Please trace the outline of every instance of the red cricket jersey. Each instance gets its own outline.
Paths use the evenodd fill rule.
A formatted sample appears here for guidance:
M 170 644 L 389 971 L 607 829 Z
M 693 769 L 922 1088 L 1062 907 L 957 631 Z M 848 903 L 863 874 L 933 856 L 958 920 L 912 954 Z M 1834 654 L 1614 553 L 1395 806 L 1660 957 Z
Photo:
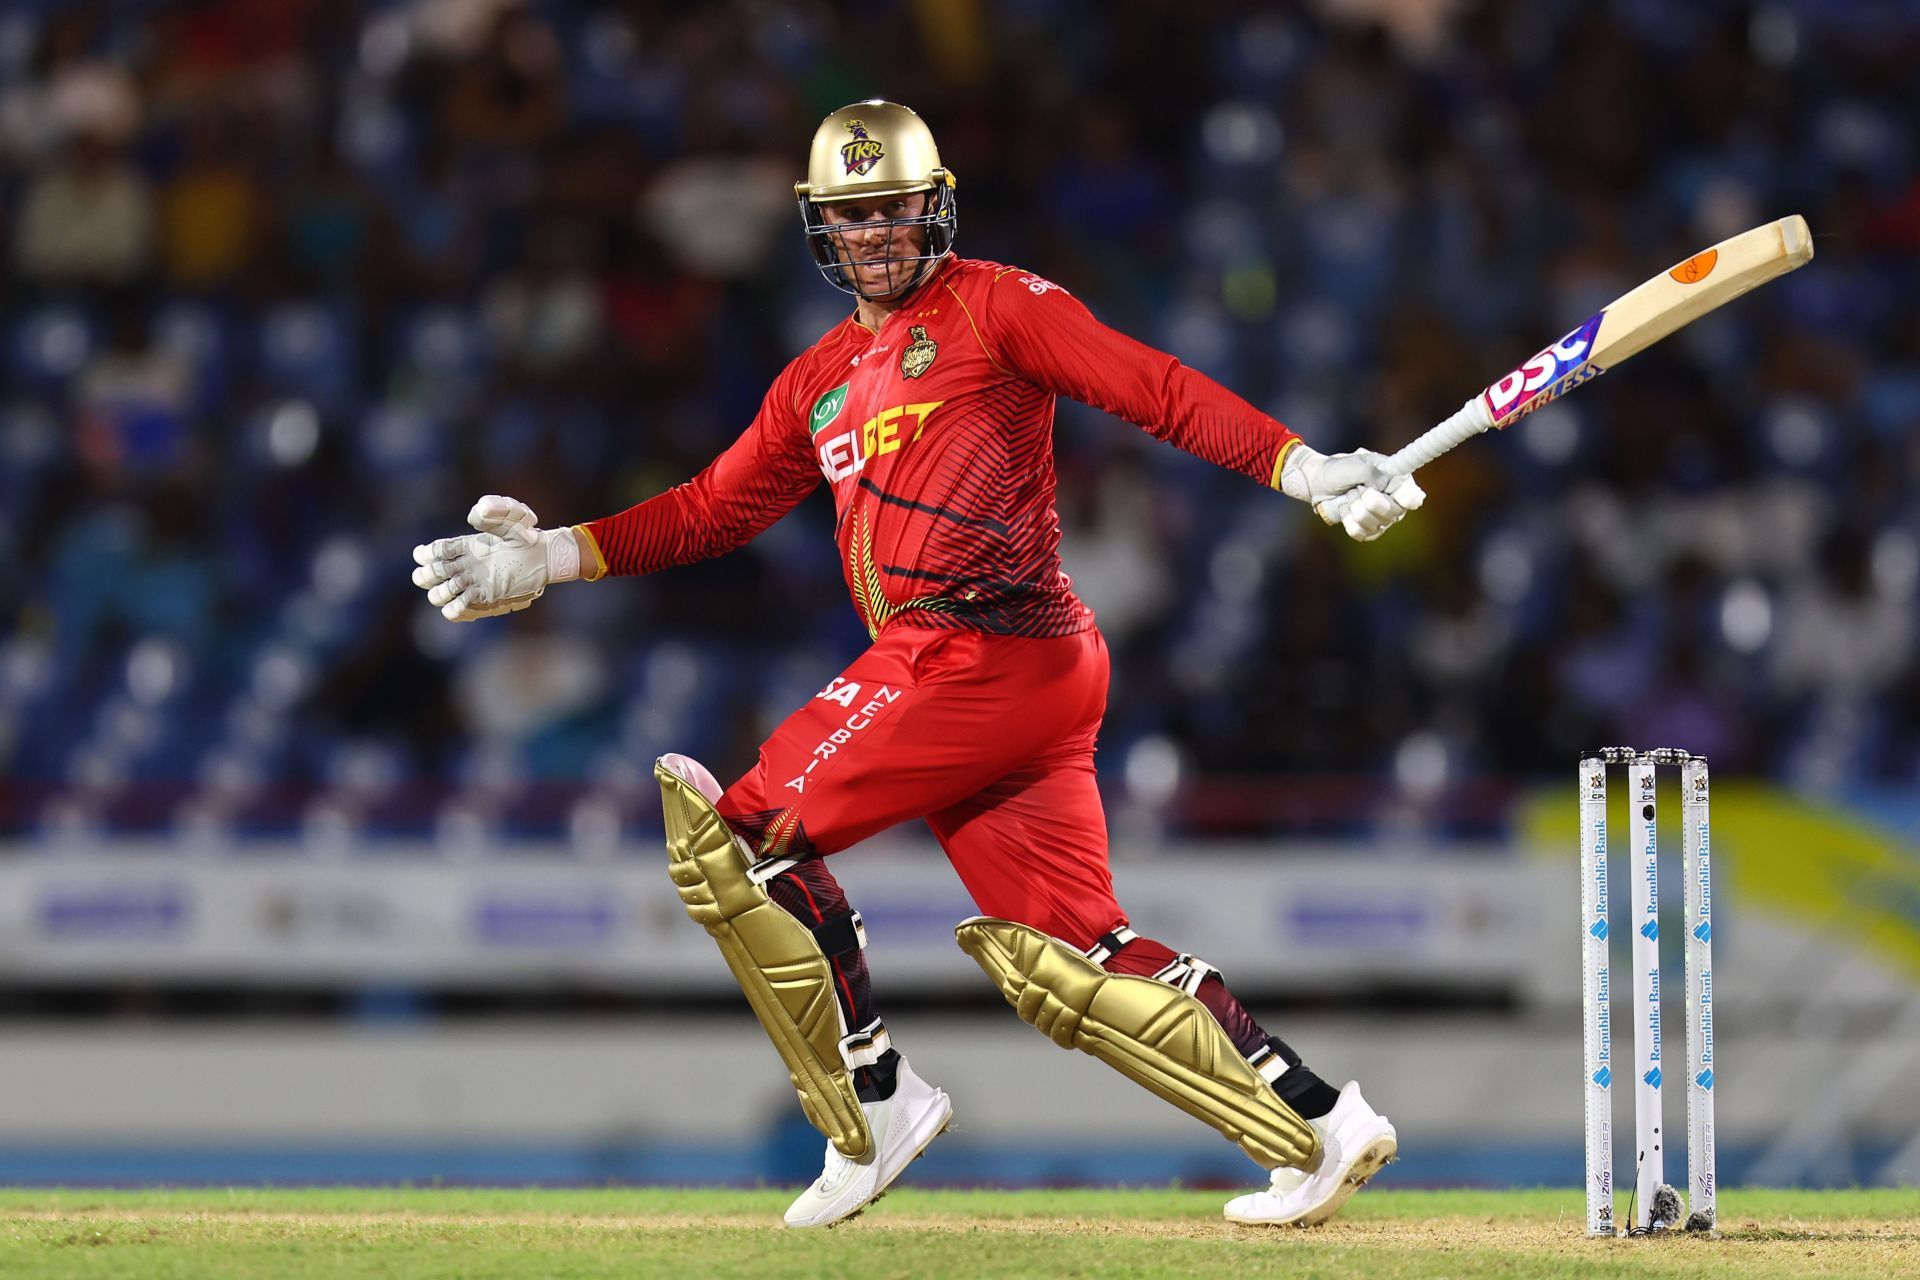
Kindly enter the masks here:
M 948 259 L 874 333 L 851 316 L 781 371 L 746 432 L 695 478 L 624 512 L 585 524 L 610 574 L 638 574 L 719 554 L 745 543 L 790 510 L 824 478 L 833 490 L 842 567 L 856 606 L 873 636 L 892 624 L 1035 636 L 1067 635 L 1094 625 L 1060 565 L 1052 439 L 1055 396 L 1064 395 L 1128 420 L 1190 453 L 1274 486 L 1291 431 L 1211 379 L 1103 325 L 1059 285 L 1018 269 L 978 260 Z

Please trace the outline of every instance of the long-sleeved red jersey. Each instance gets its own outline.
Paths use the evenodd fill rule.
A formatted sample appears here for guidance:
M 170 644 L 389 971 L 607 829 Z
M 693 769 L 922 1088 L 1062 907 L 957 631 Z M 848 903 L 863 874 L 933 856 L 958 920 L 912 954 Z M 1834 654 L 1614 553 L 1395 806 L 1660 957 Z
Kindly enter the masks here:
M 744 434 L 694 479 L 626 511 L 585 525 L 611 574 L 643 573 L 719 554 L 743 544 L 789 511 L 824 477 L 832 487 L 842 564 L 854 601 L 873 636 L 891 624 L 1049 637 L 1084 630 L 1094 623 L 1061 569 L 1052 444 L 1054 397 L 1061 394 L 1110 412 L 1199 457 L 1277 486 L 1280 461 L 1294 433 L 1204 375 L 1101 324 L 1066 290 L 1029 272 L 978 260 L 948 259 L 874 332 L 850 316 L 782 370 Z

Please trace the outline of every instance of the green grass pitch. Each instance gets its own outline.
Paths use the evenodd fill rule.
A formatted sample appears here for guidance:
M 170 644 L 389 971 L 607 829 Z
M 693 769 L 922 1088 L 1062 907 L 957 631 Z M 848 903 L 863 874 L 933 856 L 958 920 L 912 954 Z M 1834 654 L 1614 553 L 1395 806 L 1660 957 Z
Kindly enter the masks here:
M 1736 1190 L 1721 1194 L 1719 1236 L 1587 1240 L 1578 1191 L 1366 1191 L 1335 1221 L 1314 1231 L 1235 1227 L 1219 1217 L 1225 1193 L 1176 1190 L 984 1191 L 899 1190 L 858 1219 L 829 1230 L 787 1231 L 779 1222 L 790 1193 L 782 1190 L 501 1190 L 412 1188 L 280 1190 L 0 1190 L 0 1276 L 21 1280 L 57 1277 L 139 1277 L 143 1280 L 339 1277 L 545 1278 L 614 1277 L 890 1278 L 1271 1276 L 1299 1280 L 1327 1277 L 1693 1277 L 1920 1276 L 1920 1190 L 1786 1191 Z

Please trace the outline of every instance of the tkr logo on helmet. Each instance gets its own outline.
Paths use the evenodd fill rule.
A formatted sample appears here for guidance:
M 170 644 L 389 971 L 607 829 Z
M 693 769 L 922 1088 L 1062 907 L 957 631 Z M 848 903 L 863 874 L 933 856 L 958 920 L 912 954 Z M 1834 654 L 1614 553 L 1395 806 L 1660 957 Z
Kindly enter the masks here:
M 845 166 L 845 173 L 849 175 L 866 176 L 885 155 L 881 142 L 870 138 L 863 120 L 845 121 L 845 128 L 853 134 L 853 140 L 842 145 L 839 150 Z

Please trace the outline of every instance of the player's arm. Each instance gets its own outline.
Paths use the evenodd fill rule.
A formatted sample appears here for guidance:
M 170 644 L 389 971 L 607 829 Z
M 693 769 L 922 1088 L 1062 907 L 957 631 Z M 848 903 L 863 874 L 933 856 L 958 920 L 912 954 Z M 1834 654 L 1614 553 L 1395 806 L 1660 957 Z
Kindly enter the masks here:
M 1178 448 L 1310 503 L 1331 523 L 1343 523 L 1351 536 L 1365 541 L 1377 535 L 1423 501 L 1419 486 L 1390 480 L 1378 470 L 1379 455 L 1366 451 L 1328 456 L 1309 447 L 1292 431 L 1206 375 L 1099 322 L 1086 307 L 1060 287 L 1030 273 L 1009 270 L 991 283 L 978 324 L 989 354 L 1002 368 L 1045 388 L 1130 421 Z M 1327 500 L 1349 493 L 1354 496 L 1337 517 Z
M 575 534 L 591 547 L 594 571 L 585 576 L 642 574 L 723 554 L 746 543 L 784 516 L 816 487 L 822 478 L 800 410 L 795 406 L 790 381 L 783 375 L 769 391 L 749 428 L 695 478 L 624 511 L 575 527 Z
M 490 495 L 477 503 L 467 518 L 477 532 L 416 547 L 413 580 L 451 621 L 468 621 L 525 608 L 552 583 L 620 574 L 639 574 L 715 556 L 744 544 L 795 507 L 821 479 L 785 375 L 776 381 L 746 432 L 693 479 L 619 513 L 568 528 L 540 529 L 530 508 L 514 499 Z

